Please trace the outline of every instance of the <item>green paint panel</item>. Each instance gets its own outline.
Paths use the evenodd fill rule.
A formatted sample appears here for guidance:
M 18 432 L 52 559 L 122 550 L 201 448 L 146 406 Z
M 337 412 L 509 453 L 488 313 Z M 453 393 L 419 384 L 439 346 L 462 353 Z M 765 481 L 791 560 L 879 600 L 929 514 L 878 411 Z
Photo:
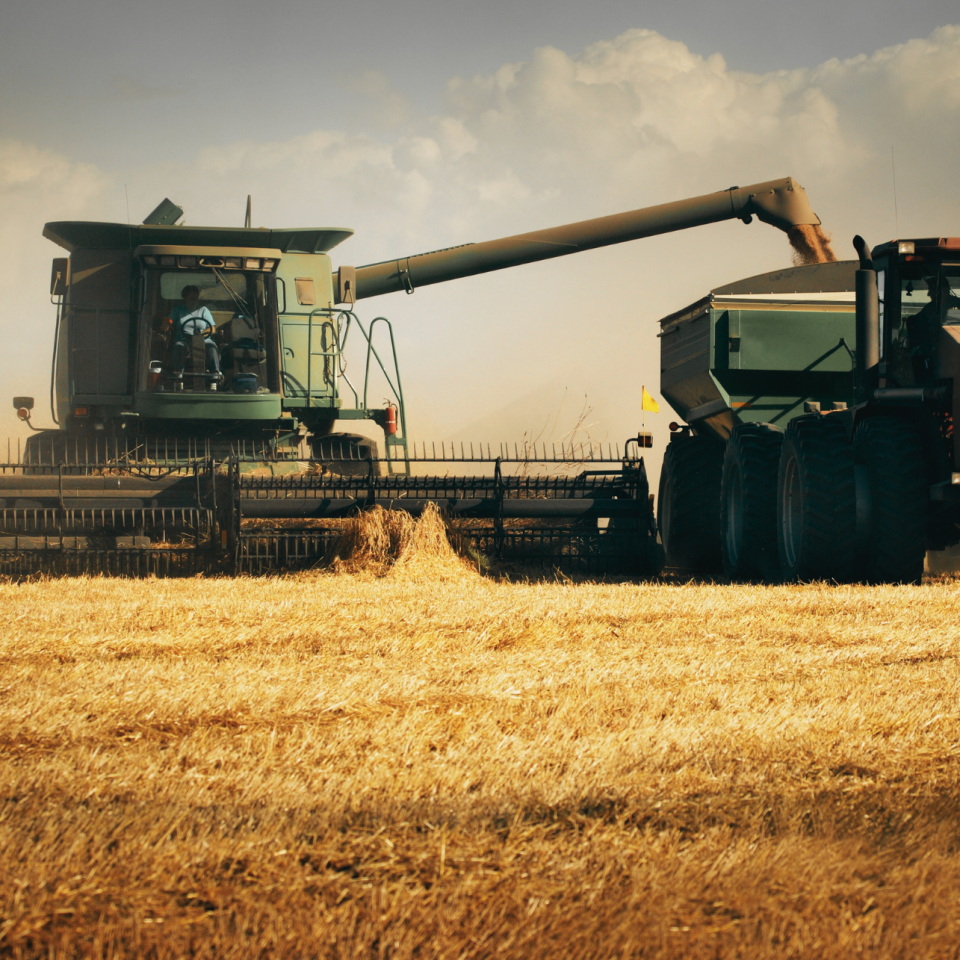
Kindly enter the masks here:
M 852 365 L 850 354 L 840 343 L 841 338 L 852 348 L 855 336 L 854 315 L 847 312 L 815 312 L 760 310 L 712 310 L 711 321 L 714 331 L 715 366 L 717 370 L 797 371 L 813 369 L 822 372 L 850 372 Z
M 284 402 L 286 407 L 305 406 L 308 392 L 311 398 L 310 406 L 330 407 L 338 405 L 336 393 L 337 340 L 330 314 L 333 306 L 331 259 L 324 255 L 290 254 L 282 259 L 277 271 L 280 308 L 279 322 Z
M 855 343 L 855 317 L 853 304 L 821 302 L 806 304 L 784 297 L 783 303 L 724 303 L 711 296 L 661 321 L 661 392 L 673 409 L 686 421 L 694 423 L 725 437 L 737 422 L 772 422 L 782 426 L 804 411 L 804 401 L 813 400 L 824 403 L 853 401 L 853 360 L 850 351 Z
M 285 399 L 304 398 L 308 395 L 315 398 L 332 398 L 334 391 L 334 373 L 336 360 L 335 341 L 332 324 L 320 317 L 315 317 L 312 323 L 306 318 L 294 318 L 283 316 L 280 322 L 280 333 Z
M 223 420 L 277 420 L 282 416 L 280 395 L 274 394 L 253 394 L 249 395 L 220 393 L 154 393 L 137 394 L 134 402 L 135 410 L 142 418 L 157 419 Z

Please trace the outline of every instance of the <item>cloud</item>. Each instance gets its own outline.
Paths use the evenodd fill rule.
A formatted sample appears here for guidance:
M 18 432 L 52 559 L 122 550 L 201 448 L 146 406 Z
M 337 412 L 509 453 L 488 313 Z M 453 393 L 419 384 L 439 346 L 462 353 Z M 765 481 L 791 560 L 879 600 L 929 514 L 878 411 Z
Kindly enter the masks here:
M 41 236 L 43 224 L 49 220 L 94 218 L 102 215 L 111 180 L 92 165 L 75 163 L 61 155 L 13 140 L 0 140 L 0 300 L 3 304 L 2 333 L 4 348 L 0 353 L 0 381 L 10 394 L 32 394 L 38 398 L 37 422 L 49 422 L 44 399 L 49 389 L 49 368 L 55 310 L 48 297 L 51 259 L 60 252 Z
M 363 105 L 361 109 L 362 117 L 369 123 L 393 130 L 397 128 L 410 118 L 413 108 L 410 99 L 395 89 L 387 76 L 377 70 L 367 70 L 354 77 L 338 77 L 337 86 L 360 95 Z
M 133 102 L 140 102 L 170 97 L 176 97 L 185 95 L 185 91 L 178 87 L 161 87 L 149 85 L 128 76 L 120 76 L 112 79 L 106 86 L 105 99 L 118 101 Z
M 142 171 L 140 179 L 163 176 L 196 193 L 200 215 L 210 216 L 229 190 L 241 195 L 249 183 L 277 212 L 342 211 L 355 222 L 374 225 L 379 238 L 428 237 L 429 230 L 516 224 L 522 228 L 549 223 L 542 217 L 605 212 L 791 173 L 809 187 L 817 204 L 843 206 L 853 184 L 865 174 L 888 180 L 891 143 L 916 184 L 952 184 L 960 102 L 960 27 L 942 27 L 930 37 L 843 62 L 834 60 L 816 68 L 759 75 L 729 70 L 722 56 L 702 57 L 650 30 L 634 30 L 571 55 L 550 47 L 537 49 L 529 62 L 506 65 L 492 75 L 450 80 L 442 116 L 410 116 L 395 130 L 392 122 L 371 133 L 318 130 L 273 143 L 248 140 L 203 149 L 186 163 Z M 367 73 L 354 85 L 382 99 L 393 96 L 385 77 Z
M 652 31 L 633 30 L 572 55 L 547 46 L 486 76 L 451 79 L 441 115 L 422 116 L 379 75 L 364 75 L 354 87 L 383 107 L 380 120 L 365 133 L 315 129 L 269 143 L 249 138 L 202 148 L 193 156 L 123 174 L 144 213 L 165 194 L 186 207 L 189 223 L 241 223 L 245 194 L 254 194 L 254 223 L 279 226 L 318 223 L 355 226 L 357 234 L 335 252 L 335 262 L 360 263 L 523 231 L 787 175 L 800 180 L 844 256 L 855 231 L 872 239 L 957 232 L 960 194 L 955 174 L 960 126 L 960 27 L 949 25 L 927 37 L 854 59 L 760 75 L 731 70 L 720 55 L 703 57 Z M 542 387 L 544 410 L 567 394 L 599 398 L 593 410 L 612 439 L 635 430 L 640 382 L 655 387 L 659 379 L 654 321 L 720 283 L 789 263 L 789 250 L 781 235 L 759 224 L 747 228 L 735 222 L 432 288 L 359 305 L 365 317 L 382 311 L 393 318 L 416 432 L 449 434 Z M 0 297 L 25 304 L 23 284 L 45 286 L 50 250 L 36 242 L 42 220 L 83 215 L 111 220 L 123 187 L 101 172 L 22 144 L 0 146 L 0 202 L 4 206 L 3 249 L 17 263 L 17 273 L 4 268 Z M 896 155 L 899 223 L 895 222 L 890 147 Z M 42 297 L 32 293 L 31 310 L 44 309 Z
M 529 63 L 511 65 L 492 75 L 450 81 L 447 96 L 448 111 L 480 144 L 469 158 L 478 168 L 506 167 L 527 184 L 550 182 L 557 188 L 619 198 L 627 194 L 646 200 L 705 181 L 704 176 L 763 179 L 766 171 L 794 170 L 803 179 L 839 183 L 888 149 L 890 141 L 921 129 L 938 141 L 957 138 L 959 27 L 944 27 L 930 37 L 848 61 L 831 61 L 818 68 L 757 75 L 729 70 L 721 56 L 703 57 L 649 30 L 631 30 L 613 40 L 595 43 L 576 57 L 548 47 L 537 50 Z M 953 162 L 944 155 L 936 167 L 943 173 Z

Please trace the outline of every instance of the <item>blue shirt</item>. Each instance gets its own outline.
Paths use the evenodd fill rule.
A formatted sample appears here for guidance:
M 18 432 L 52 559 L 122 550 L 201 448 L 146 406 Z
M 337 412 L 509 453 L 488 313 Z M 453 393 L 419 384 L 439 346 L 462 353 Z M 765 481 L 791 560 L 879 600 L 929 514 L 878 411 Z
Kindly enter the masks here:
M 209 310 L 203 306 L 199 306 L 191 312 L 185 305 L 181 304 L 174 307 L 170 314 L 175 326 L 175 335 L 177 340 L 182 340 L 195 334 L 201 334 L 208 330 L 215 330 L 215 324 Z

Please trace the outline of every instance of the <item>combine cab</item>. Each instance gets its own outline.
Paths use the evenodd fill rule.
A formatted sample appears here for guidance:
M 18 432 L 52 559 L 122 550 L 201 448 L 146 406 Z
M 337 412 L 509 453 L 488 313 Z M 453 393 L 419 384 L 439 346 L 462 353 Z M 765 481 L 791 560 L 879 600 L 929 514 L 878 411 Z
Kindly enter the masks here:
M 180 208 L 166 200 L 140 225 L 82 222 L 47 223 L 43 234 L 70 253 L 53 261 L 51 291 L 58 304 L 50 409 L 59 429 L 37 431 L 0 466 L 0 572 L 18 574 L 42 570 L 144 574 L 221 570 L 253 572 L 315 564 L 325 557 L 346 516 L 378 505 L 418 513 L 428 502 L 441 506 L 467 550 L 484 557 L 594 572 L 654 573 L 659 567 L 657 539 L 642 452 L 651 438 L 639 435 L 621 449 L 576 448 L 416 449 L 410 445 L 392 328 L 384 316 L 364 324 L 353 307 L 363 299 L 653 235 L 724 220 L 757 218 L 787 231 L 818 222 L 800 187 L 788 178 L 566 226 L 358 267 L 332 266 L 329 252 L 353 233 L 337 228 L 259 229 L 244 228 L 182 226 Z M 369 405 L 371 371 L 391 397 L 382 408 Z M 382 444 L 353 432 L 358 421 L 372 421 L 382 432 Z M 20 417 L 29 423 L 34 400 L 14 399 Z M 350 350 L 364 378 L 351 380 L 344 360 Z

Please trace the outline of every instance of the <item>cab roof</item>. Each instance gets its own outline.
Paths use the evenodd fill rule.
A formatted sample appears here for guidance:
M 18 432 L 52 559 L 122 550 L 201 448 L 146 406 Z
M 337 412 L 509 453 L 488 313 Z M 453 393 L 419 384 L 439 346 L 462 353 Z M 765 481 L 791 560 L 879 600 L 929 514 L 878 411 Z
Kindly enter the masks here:
M 141 245 L 158 245 L 204 247 L 274 248 L 286 253 L 318 254 L 327 252 L 351 236 L 354 231 L 347 228 L 243 228 L 110 223 L 85 221 L 60 221 L 45 224 L 42 235 L 70 252 L 80 249 L 134 249 Z
M 944 255 L 951 255 L 956 256 L 960 251 L 960 237 L 930 237 L 928 238 L 902 238 L 884 243 L 873 248 L 871 256 L 877 257 L 890 252 L 897 252 L 900 243 L 913 243 L 916 254 L 929 256 Z

